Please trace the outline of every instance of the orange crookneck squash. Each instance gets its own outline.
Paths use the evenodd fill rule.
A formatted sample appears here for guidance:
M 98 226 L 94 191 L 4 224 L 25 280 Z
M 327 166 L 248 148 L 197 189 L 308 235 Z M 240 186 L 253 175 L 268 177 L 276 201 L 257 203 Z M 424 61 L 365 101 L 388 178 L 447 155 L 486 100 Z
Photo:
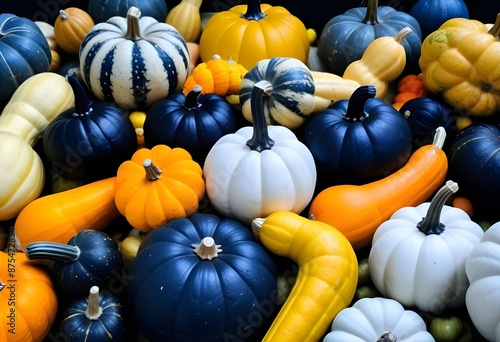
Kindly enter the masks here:
M 308 57 L 310 45 L 306 27 L 300 19 L 293 15 L 285 8 L 281 6 L 272 6 L 268 4 L 261 4 L 260 0 L 248 0 L 248 5 L 237 5 L 226 11 L 219 12 L 210 18 L 205 27 L 200 37 L 200 54 L 202 62 L 210 60 L 214 54 L 218 54 L 224 59 L 231 59 L 242 65 L 249 70 L 260 60 L 276 57 L 294 57 L 305 63 Z
M 150 149 L 144 148 L 137 150 L 130 160 L 123 162 L 118 169 L 115 187 L 115 202 L 119 211 L 133 227 L 142 232 L 147 232 L 173 219 L 188 217 L 197 211 L 199 203 L 205 193 L 205 184 L 202 174 L 202 167 L 192 159 L 191 155 L 184 148 L 171 148 L 163 144 L 158 144 Z
M 437 190 L 444 180 L 448 169 L 448 159 L 442 148 L 447 133 L 443 127 L 439 127 L 436 131 L 433 143 L 421 147 L 414 152 L 406 164 L 398 170 L 386 177 L 372 182 L 360 185 L 333 185 L 323 190 L 312 200 L 309 212 L 310 218 L 327 223 L 341 231 L 351 243 L 356 250 L 369 246 L 375 231 L 381 223 L 387 220 L 400 208 L 406 206 L 415 206 L 423 202 Z

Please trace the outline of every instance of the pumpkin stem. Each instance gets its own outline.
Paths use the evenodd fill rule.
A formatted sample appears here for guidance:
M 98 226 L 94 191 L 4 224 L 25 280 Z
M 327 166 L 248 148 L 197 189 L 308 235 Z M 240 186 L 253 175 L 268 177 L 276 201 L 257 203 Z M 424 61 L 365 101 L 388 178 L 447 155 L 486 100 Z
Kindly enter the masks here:
M 127 12 L 126 18 L 127 20 L 127 30 L 125 36 L 125 38 L 130 40 L 135 41 L 142 39 L 140 32 L 139 19 L 141 15 L 141 11 L 136 7 L 132 6 Z
M 458 184 L 450 180 L 449 180 L 438 191 L 434 196 L 427 210 L 426 216 L 417 224 L 417 228 L 426 235 L 435 234 L 440 235 L 445 229 L 445 225 L 440 222 L 441 213 L 444 206 L 449 197 L 454 193 L 458 192 Z
M 152 181 L 159 179 L 162 173 L 162 170 L 157 167 L 150 159 L 146 159 L 143 163 L 144 169 L 145 167 L 146 176 L 147 180 Z
M 488 33 L 492 35 L 498 40 L 500 40 L 500 13 L 498 13 L 494 24 L 490 29 L 488 32 Z
M 59 262 L 64 262 L 64 263 L 76 261 L 79 257 L 80 253 L 80 250 L 78 246 L 71 245 L 53 242 L 33 242 L 28 245 L 24 251 L 27 258 L 30 260 L 44 259 Z
M 218 256 L 218 253 L 222 252 L 222 249 L 220 249 L 221 245 L 216 245 L 214 239 L 211 237 L 206 237 L 202 239 L 202 241 L 198 244 L 194 244 L 190 245 L 194 248 L 194 251 L 201 259 L 206 260 L 212 260 L 213 258 Z
M 263 96 L 269 96 L 271 93 L 273 88 L 271 82 L 264 80 L 262 80 L 254 84 L 251 94 L 251 109 L 253 125 L 253 137 L 247 141 L 246 145 L 251 149 L 260 152 L 267 149 L 271 149 L 275 142 L 269 137 L 267 124 L 264 112 L 265 112 L 264 107 L 265 109 L 264 101 L 269 100 Z
M 394 38 L 396 42 L 402 45 L 404 41 L 409 34 L 413 32 L 413 30 L 409 27 L 405 27 L 399 31 Z
M 246 13 L 241 16 L 241 17 L 246 19 L 249 20 L 255 20 L 257 21 L 267 16 L 261 10 L 261 1 L 259 0 L 249 0 L 248 2 L 247 9 Z
M 260 233 L 265 220 L 264 218 L 256 218 L 252 220 L 251 224 L 251 228 L 254 236 L 257 241 L 260 241 Z
M 92 102 L 88 99 L 87 95 L 83 86 L 78 79 L 76 75 L 76 72 L 72 72 L 71 74 L 67 76 L 67 80 L 71 87 L 74 94 L 75 100 L 75 110 L 72 116 L 80 116 L 89 115 L 91 111 L 91 104 Z
M 446 138 L 446 130 L 442 127 L 441 126 L 437 128 L 434 135 L 432 145 L 442 149 L 443 146 Z
M 343 117 L 344 120 L 351 122 L 359 122 L 364 120 L 368 115 L 364 110 L 364 106 L 368 99 L 375 97 L 376 93 L 376 88 L 372 85 L 359 86 L 355 91 L 354 91 L 349 100 L 347 110 Z
M 59 12 L 59 17 L 60 15 L 61 19 L 65 20 L 69 18 L 68 13 L 61 9 Z
M 393 333 L 389 331 L 388 331 L 386 332 L 385 332 L 378 338 L 376 342 L 396 342 L 397 340 L 397 336 Z
M 195 85 L 190 92 L 186 95 L 184 103 L 184 108 L 188 109 L 186 110 L 191 110 L 196 109 L 201 107 L 201 105 L 198 100 L 198 98 L 202 92 L 202 87 L 199 85 Z
M 87 308 L 85 312 L 85 316 L 90 320 L 96 320 L 100 317 L 102 313 L 102 309 L 99 304 L 99 287 L 97 286 L 92 286 L 89 292 L 88 300 L 88 304 Z
M 368 0 L 367 3 L 366 10 L 366 14 L 363 20 L 362 19 L 362 23 L 372 25 L 378 24 L 379 23 L 378 18 L 378 0 Z

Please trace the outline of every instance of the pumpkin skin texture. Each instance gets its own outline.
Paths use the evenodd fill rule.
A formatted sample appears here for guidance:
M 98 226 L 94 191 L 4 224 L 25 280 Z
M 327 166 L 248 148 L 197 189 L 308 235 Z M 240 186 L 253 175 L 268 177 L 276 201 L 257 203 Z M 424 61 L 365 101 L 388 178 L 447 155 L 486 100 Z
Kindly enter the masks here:
M 76 7 L 69 7 L 62 10 L 60 10 L 57 18 L 54 23 L 54 33 L 59 47 L 67 53 L 71 55 L 78 55 L 81 43 L 85 37 L 95 24 L 91 16 L 85 11 Z
M 303 127 L 303 142 L 310 150 L 317 164 L 318 174 L 332 185 L 332 182 L 340 183 L 342 179 L 348 179 L 352 183 L 364 183 L 375 179 L 379 179 L 404 165 L 410 157 L 412 142 L 412 137 L 409 124 L 399 112 L 382 100 L 375 97 L 375 86 L 361 86 L 351 95 L 350 99 L 337 101 L 328 108 L 312 115 Z
M 12 246 L 7 252 L 0 251 L 0 277 L 6 284 L 2 282 L 0 293 L 0 308 L 2 329 L 0 329 L 0 340 L 7 342 L 43 342 L 56 318 L 58 302 L 56 293 L 49 270 L 41 265 L 33 265 L 28 261 L 23 253 L 14 251 Z M 14 279 L 8 271 L 13 263 L 15 266 Z M 12 304 L 11 288 L 15 288 L 15 305 Z M 15 317 L 14 326 L 10 326 L 11 320 L 8 315 Z M 10 280 L 16 281 L 13 287 Z M 14 333 L 7 331 L 14 328 Z
M 26 246 L 25 252 L 29 260 L 43 259 L 52 261 L 52 271 L 57 282 L 64 291 L 72 295 L 82 295 L 88 292 L 91 287 L 95 285 L 102 287 L 106 286 L 108 281 L 116 271 L 120 270 L 123 265 L 123 259 L 117 244 L 107 233 L 98 231 L 91 229 L 87 229 L 79 232 L 65 244 L 49 242 L 39 242 L 31 243 Z
M 126 18 L 117 16 L 111 18 L 105 22 L 95 25 L 84 39 L 80 48 L 80 68 L 84 82 L 98 99 L 110 102 L 115 101 L 118 106 L 127 109 L 147 108 L 155 101 L 163 98 L 175 91 L 180 91 L 187 77 L 189 62 L 189 54 L 185 41 L 176 29 L 170 25 L 147 16 L 140 17 L 142 13 L 135 7 L 131 7 Z
M 144 16 L 148 16 L 152 17 L 158 21 L 161 22 L 165 21 L 167 14 L 167 2 L 163 0 L 150 0 L 146 1 L 138 0 L 127 0 L 123 1 L 119 0 L 88 0 L 88 12 L 91 16 L 96 24 L 106 21 L 112 17 L 117 16 L 125 17 L 128 10 L 132 7 L 137 7 L 142 12 Z
M 111 292 L 106 290 L 99 291 L 99 286 L 94 286 L 90 289 L 88 297 L 73 299 L 62 314 L 62 320 L 60 326 L 60 331 L 69 340 L 75 342 L 95 341 L 96 342 L 121 341 L 127 341 L 124 316 L 125 316 L 124 308 L 121 303 L 121 299 Z
M 32 76 L 39 73 L 48 71 L 51 61 L 51 51 L 48 43 L 39 26 L 29 19 L 23 17 L 19 17 L 13 14 L 5 13 L 0 14 L 0 26 L 2 30 L 0 37 L 0 54 L 2 58 L 0 62 L 0 103 L 3 103 L 9 99 L 20 84 Z
M 118 169 L 116 178 L 115 193 L 115 203 L 119 211 L 134 228 L 143 232 L 147 232 L 174 219 L 190 216 L 198 210 L 198 206 L 205 193 L 205 184 L 202 174 L 202 167 L 192 159 L 190 154 L 184 148 L 170 148 L 169 146 L 160 144 L 150 149 L 146 148 L 141 148 L 134 153 L 131 159 L 123 162 Z
M 461 184 L 461 193 L 471 201 L 474 208 L 475 216 L 484 218 L 494 222 L 500 220 L 499 208 L 500 202 L 498 195 L 500 188 L 500 128 L 498 125 L 486 123 L 473 123 L 457 133 L 448 152 L 449 158 L 449 177 L 451 177 Z
M 407 36 L 403 43 L 406 53 L 407 66 L 406 71 L 418 68 L 418 62 L 422 37 L 419 25 L 415 18 L 404 12 L 396 10 L 390 6 L 378 6 L 378 0 L 367 0 L 367 7 L 357 7 L 349 9 L 345 13 L 335 16 L 327 22 L 322 31 L 318 41 L 318 55 L 328 69 L 335 74 L 342 75 L 349 64 L 360 59 L 369 44 L 377 38 L 384 36 L 394 36 L 405 27 L 409 27 L 413 32 Z
M 253 127 L 247 126 L 241 128 L 233 134 L 228 134 L 219 139 L 211 149 L 208 154 L 203 167 L 203 173 L 206 183 L 206 193 L 214 209 L 227 217 L 235 218 L 248 225 L 255 217 L 264 217 L 275 211 L 284 210 L 300 213 L 309 203 L 313 195 L 316 182 L 316 169 L 313 156 L 304 144 L 298 140 L 294 133 L 289 129 L 281 125 L 267 126 L 265 121 L 264 106 L 265 97 L 272 93 L 273 85 L 269 82 L 264 80 L 256 83 L 252 92 L 251 99 L 253 118 Z
M 223 97 L 213 93 L 201 94 L 201 87 L 196 86 L 186 95 L 180 92 L 175 92 L 165 99 L 155 102 L 148 110 L 144 124 L 144 138 L 145 146 L 149 148 L 159 144 L 164 144 L 171 147 L 180 147 L 186 149 L 199 164 L 203 165 L 206 156 L 211 148 L 222 136 L 235 132 L 237 128 L 237 110 Z
M 261 4 L 260 0 L 247 0 L 248 5 L 237 5 L 225 11 L 220 12 L 211 17 L 203 29 L 200 39 L 200 57 L 202 62 L 207 62 L 215 53 L 224 59 L 232 59 L 249 70 L 254 67 L 257 62 L 263 59 L 268 59 L 276 57 L 293 57 L 306 64 L 310 45 L 306 28 L 300 19 L 291 14 L 287 9 L 281 6 L 274 6 L 267 4 Z
M 481 335 L 489 341 L 496 341 L 500 340 L 500 314 L 497 307 L 498 291 L 498 283 L 500 280 L 500 261 L 498 257 L 500 250 L 500 220 L 489 227 L 481 238 L 480 242 L 470 253 L 467 258 L 465 266 L 466 274 L 470 284 L 467 290 L 465 299 L 466 307 L 474 325 Z
M 276 291 L 275 264 L 262 246 L 256 242 L 250 230 L 237 221 L 208 214 L 197 213 L 188 218 L 176 219 L 150 232 L 144 237 L 136 257 L 131 263 L 129 271 L 130 281 L 127 288 L 128 297 L 135 315 L 138 328 L 145 338 L 151 341 L 196 341 L 211 342 L 237 339 L 246 341 L 256 340 L 262 332 L 265 317 L 262 310 L 274 310 Z M 205 259 L 193 252 L 203 239 L 208 237 L 213 239 L 212 251 Z M 247 318 L 258 315 L 260 324 L 246 323 Z
M 368 260 L 371 278 L 375 286 L 383 296 L 394 299 L 406 306 L 414 307 L 427 312 L 439 312 L 445 308 L 457 308 L 464 304 L 466 291 L 469 284 L 465 271 L 466 257 L 479 242 L 484 233 L 482 228 L 476 223 L 462 210 L 444 204 L 450 196 L 458 190 L 458 184 L 452 181 L 448 181 L 436 194 L 430 202 L 425 202 L 415 207 L 403 207 L 393 214 L 390 219 L 381 224 L 374 234 Z
M 476 20 L 471 20 L 463 18 L 454 18 L 447 21 L 438 29 L 427 36 L 422 43 L 419 65 L 423 75 L 424 84 L 430 93 L 440 95 L 459 112 L 463 112 L 471 116 L 484 117 L 492 116 L 500 111 L 500 88 L 499 84 L 500 74 L 496 69 L 500 62 L 500 43 L 499 39 L 500 25 L 500 15 L 498 15 L 494 26 L 490 27 Z
M 93 101 L 88 99 L 84 87 L 77 78 L 75 74 L 68 76 L 68 80 L 73 89 L 75 96 L 75 106 L 60 113 L 46 128 L 43 138 L 43 147 L 45 156 L 60 176 L 73 172 L 77 169 L 89 179 L 99 179 L 114 176 L 119 165 L 124 161 L 130 158 L 137 148 L 137 135 L 126 111 L 111 102 Z
M 435 342 L 434 338 L 427 330 L 426 323 L 415 311 L 407 310 L 398 302 L 392 299 L 381 297 L 376 297 L 372 298 L 365 298 L 358 300 L 350 307 L 343 309 L 334 319 L 332 323 L 331 330 L 324 338 L 322 342 L 351 341 L 368 342 L 377 341 L 384 333 L 393 334 L 397 339 L 392 338 L 392 341 L 411 342 L 409 341 L 430 342 Z

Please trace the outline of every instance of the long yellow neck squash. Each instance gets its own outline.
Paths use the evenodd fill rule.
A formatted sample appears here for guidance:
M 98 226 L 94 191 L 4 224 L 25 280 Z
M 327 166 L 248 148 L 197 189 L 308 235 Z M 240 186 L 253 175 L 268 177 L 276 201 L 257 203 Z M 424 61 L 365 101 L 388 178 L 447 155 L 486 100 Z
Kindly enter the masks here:
M 288 297 L 265 336 L 262 342 L 319 341 L 338 312 L 349 305 L 355 293 L 358 277 L 358 264 L 355 252 L 347 239 L 338 230 L 327 224 L 309 219 L 294 213 L 286 211 L 272 213 L 266 218 L 257 218 L 252 223 L 252 228 L 257 238 L 268 250 L 277 255 L 290 258 L 298 264 L 299 269 L 295 283 Z

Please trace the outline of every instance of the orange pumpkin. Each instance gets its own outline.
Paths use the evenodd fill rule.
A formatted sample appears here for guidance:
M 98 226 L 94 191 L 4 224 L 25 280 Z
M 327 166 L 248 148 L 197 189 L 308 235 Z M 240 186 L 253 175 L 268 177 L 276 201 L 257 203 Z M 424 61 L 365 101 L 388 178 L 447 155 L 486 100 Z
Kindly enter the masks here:
M 392 106 L 398 110 L 400 109 L 405 102 L 414 98 L 426 96 L 428 93 L 423 81 L 422 73 L 418 75 L 414 74 L 408 74 L 399 80 L 397 87 L 397 91 L 395 96 L 393 102 Z
M 45 266 L 30 263 L 22 252 L 14 252 L 13 241 L 10 239 L 7 253 L 0 250 L 0 320 L 2 328 L 0 330 L 0 341 L 7 342 L 40 342 L 44 340 L 56 318 L 58 301 L 50 273 Z
M 171 148 L 163 144 L 159 144 L 150 149 L 143 148 L 136 151 L 130 160 L 123 162 L 118 169 L 115 187 L 115 202 L 119 211 L 134 228 L 143 232 L 147 232 L 173 219 L 186 217 L 192 215 L 198 210 L 198 206 L 205 193 L 205 184 L 202 174 L 202 167 L 192 159 L 191 155 L 184 148 Z
M 55 38 L 60 48 L 62 49 L 67 53 L 73 55 L 78 55 L 81 43 L 90 30 L 95 24 L 91 16 L 85 11 L 76 7 L 70 7 L 59 11 L 59 14 L 54 23 L 54 32 Z

